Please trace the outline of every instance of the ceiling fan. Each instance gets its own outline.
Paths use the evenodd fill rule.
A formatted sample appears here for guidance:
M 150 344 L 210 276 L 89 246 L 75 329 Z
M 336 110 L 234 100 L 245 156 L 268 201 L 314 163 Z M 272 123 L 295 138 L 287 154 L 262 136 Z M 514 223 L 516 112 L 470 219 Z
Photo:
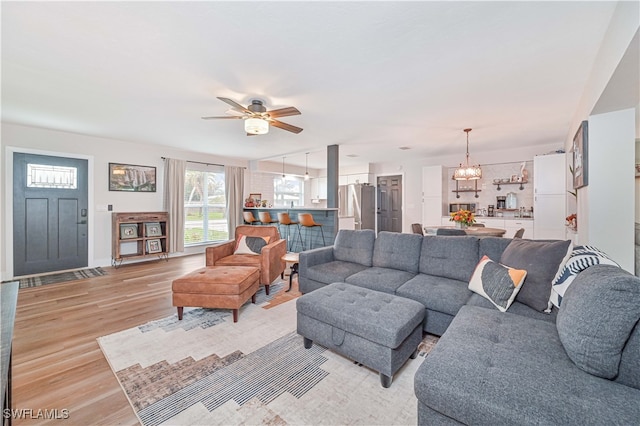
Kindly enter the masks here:
M 231 113 L 237 112 L 241 115 L 235 115 L 211 117 L 202 117 L 202 119 L 242 119 L 245 121 L 244 126 L 248 136 L 268 133 L 269 129 L 269 125 L 298 134 L 304 129 L 276 120 L 276 118 L 302 114 L 296 107 L 289 107 L 268 111 L 261 100 L 253 99 L 251 105 L 245 107 L 229 98 L 217 97 L 222 101 L 232 106 Z

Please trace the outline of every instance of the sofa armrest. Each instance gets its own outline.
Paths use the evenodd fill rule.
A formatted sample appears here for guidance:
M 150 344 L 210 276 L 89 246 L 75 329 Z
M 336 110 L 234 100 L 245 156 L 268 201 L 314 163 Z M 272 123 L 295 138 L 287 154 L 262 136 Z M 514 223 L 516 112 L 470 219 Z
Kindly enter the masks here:
M 277 276 L 282 274 L 285 268 L 286 264 L 281 258 L 286 254 L 287 245 L 287 241 L 282 238 L 263 247 L 261 253 L 261 282 L 265 284 L 270 284 Z
M 306 276 L 306 269 L 310 267 L 334 261 L 334 255 L 333 246 L 328 246 L 314 249 L 302 252 L 299 255 L 299 272 L 302 276 Z
M 206 266 L 214 266 L 216 261 L 220 259 L 233 254 L 235 249 L 235 240 L 231 240 L 226 242 L 214 245 L 206 248 Z

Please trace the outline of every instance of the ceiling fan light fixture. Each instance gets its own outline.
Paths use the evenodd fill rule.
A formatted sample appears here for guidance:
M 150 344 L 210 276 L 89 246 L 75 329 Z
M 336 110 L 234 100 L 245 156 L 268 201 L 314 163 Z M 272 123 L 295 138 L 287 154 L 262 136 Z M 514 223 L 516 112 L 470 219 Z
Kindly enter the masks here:
M 244 123 L 245 131 L 248 133 L 259 135 L 263 134 L 267 134 L 269 131 L 269 124 L 267 121 L 260 118 L 251 117 L 246 119 Z
M 466 162 L 464 166 L 461 162 L 459 167 L 454 171 L 453 180 L 477 180 L 482 178 L 482 170 L 479 164 L 477 165 L 469 165 L 469 132 L 473 129 L 469 128 L 463 130 L 467 135 L 466 140 L 467 138 Z

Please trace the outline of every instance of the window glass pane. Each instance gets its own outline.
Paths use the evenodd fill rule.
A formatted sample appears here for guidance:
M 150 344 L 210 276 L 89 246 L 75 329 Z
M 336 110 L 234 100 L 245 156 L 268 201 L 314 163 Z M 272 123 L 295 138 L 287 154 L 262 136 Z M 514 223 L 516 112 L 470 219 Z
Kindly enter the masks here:
M 226 209 L 225 178 L 224 171 L 215 172 L 211 171 L 187 170 L 185 177 L 184 207 L 185 211 L 185 234 L 184 239 L 185 245 L 228 240 Z
M 34 188 L 45 188 L 68 189 L 77 189 L 77 167 L 70 167 L 36 164 L 27 164 L 27 187 Z
M 287 177 L 283 178 L 279 177 L 274 179 L 274 206 L 280 206 L 289 207 L 293 204 L 295 206 L 304 206 L 304 195 L 303 190 L 304 186 L 304 182 L 302 178 L 294 177 Z

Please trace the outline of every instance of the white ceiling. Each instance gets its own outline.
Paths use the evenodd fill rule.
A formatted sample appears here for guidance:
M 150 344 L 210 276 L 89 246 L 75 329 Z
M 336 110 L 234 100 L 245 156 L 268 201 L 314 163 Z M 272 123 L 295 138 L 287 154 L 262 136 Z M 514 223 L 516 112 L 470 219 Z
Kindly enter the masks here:
M 310 152 L 309 167 L 326 167 L 326 145 L 340 144 L 340 165 L 397 161 L 458 154 L 463 158 L 465 143 L 464 127 L 472 127 L 470 152 L 513 148 L 517 145 L 563 145 L 571 123 L 616 2 L 135 2 L 1 2 L 2 23 L 2 121 L 124 140 L 162 145 L 250 160 L 274 159 L 304 166 L 306 152 Z M 246 106 L 253 98 L 263 99 L 269 109 L 295 105 L 303 114 L 281 120 L 305 129 L 298 135 L 274 128 L 265 136 L 246 137 L 240 120 L 201 120 L 202 116 L 223 115 L 229 107 L 215 97 L 229 97 Z

